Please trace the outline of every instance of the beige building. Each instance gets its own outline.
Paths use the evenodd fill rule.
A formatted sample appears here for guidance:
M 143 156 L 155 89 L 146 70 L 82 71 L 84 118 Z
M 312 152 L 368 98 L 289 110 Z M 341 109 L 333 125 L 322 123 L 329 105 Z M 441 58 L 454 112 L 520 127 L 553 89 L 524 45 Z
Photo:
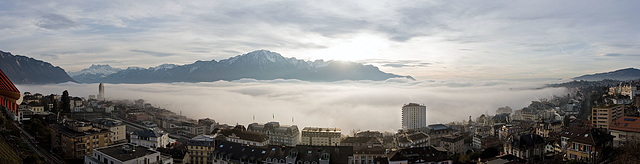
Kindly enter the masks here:
M 442 147 L 446 149 L 449 154 L 460 154 L 464 153 L 465 149 L 464 148 L 464 137 L 460 135 L 447 135 L 449 136 L 442 137 L 440 143 L 440 147 Z
M 212 135 L 199 135 L 187 141 L 187 151 L 188 149 L 187 155 L 188 163 L 195 164 L 202 164 L 213 163 L 213 155 L 215 149 L 215 145 L 214 136 Z
M 618 118 L 624 115 L 624 110 L 623 106 L 619 105 L 620 106 L 616 106 L 604 108 L 593 108 L 592 117 L 592 125 L 596 128 L 601 128 L 606 129 L 608 130 L 613 120 Z
M 302 131 L 302 136 L 301 143 L 302 145 L 325 146 L 338 146 L 340 145 L 341 137 L 341 129 L 337 128 L 327 128 L 309 127 L 305 127 Z
M 123 143 L 127 142 L 126 134 L 126 125 L 124 124 L 119 120 L 117 120 L 109 118 L 100 118 L 102 119 L 97 119 L 93 121 L 94 125 L 95 126 L 99 128 L 106 129 L 108 129 L 111 133 L 112 131 L 111 137 L 111 141 L 113 144 L 118 143 Z
M 75 123 L 70 123 L 66 126 L 55 124 L 50 125 L 50 127 L 53 131 L 52 135 L 51 144 L 53 149 L 58 151 L 65 158 L 71 158 L 78 159 L 84 157 L 84 155 L 88 154 L 93 150 L 91 149 L 99 148 L 111 145 L 110 138 L 111 132 L 105 129 L 94 128 L 93 126 L 87 123 L 77 122 Z

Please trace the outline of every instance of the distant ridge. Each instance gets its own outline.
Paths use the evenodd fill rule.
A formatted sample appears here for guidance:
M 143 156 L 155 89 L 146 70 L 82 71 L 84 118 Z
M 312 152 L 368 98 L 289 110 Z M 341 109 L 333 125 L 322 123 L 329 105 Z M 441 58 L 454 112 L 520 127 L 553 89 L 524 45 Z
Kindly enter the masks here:
M 95 83 L 99 82 L 112 83 L 146 83 L 179 82 L 206 82 L 222 80 L 232 81 L 247 78 L 261 80 L 286 79 L 295 79 L 307 81 L 329 81 L 352 80 L 367 80 L 380 81 L 392 78 L 405 78 L 415 80 L 410 76 L 402 76 L 383 72 L 374 66 L 351 62 L 318 60 L 314 61 L 306 61 L 293 58 L 286 58 L 277 53 L 266 50 L 259 50 L 218 61 L 213 60 L 209 61 L 197 61 L 191 64 L 181 65 L 165 64 L 155 67 L 146 68 L 132 67 L 115 72 L 111 71 L 99 70 L 102 69 L 114 69 L 107 65 L 99 65 L 100 69 L 95 65 L 91 66 L 95 69 L 88 68 L 82 70 L 92 70 L 99 73 L 92 73 L 88 71 L 81 73 L 75 72 L 73 78 L 82 83 Z
M 607 79 L 612 80 L 618 80 L 622 81 L 631 80 L 636 80 L 640 79 L 640 70 L 635 68 L 624 68 L 626 69 L 622 69 L 614 71 L 602 73 L 600 73 L 585 75 L 573 78 L 575 80 L 598 81 Z
M 13 55 L 8 52 L 0 51 L 0 68 L 14 84 L 41 84 L 56 83 L 73 82 L 74 80 L 61 68 L 53 65 L 47 62 L 24 56 L 17 55 Z

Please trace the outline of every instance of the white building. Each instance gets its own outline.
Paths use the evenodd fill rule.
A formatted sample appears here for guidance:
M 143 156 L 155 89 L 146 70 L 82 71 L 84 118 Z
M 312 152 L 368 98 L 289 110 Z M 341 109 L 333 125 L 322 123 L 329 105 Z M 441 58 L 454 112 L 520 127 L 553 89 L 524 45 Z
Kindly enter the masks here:
M 410 104 L 405 104 L 402 109 L 402 127 L 404 130 L 413 129 L 417 129 L 421 128 L 426 127 L 426 122 L 427 115 L 426 110 L 426 106 L 415 103 L 408 103 Z
M 170 144 L 169 143 L 169 138 L 167 133 L 157 128 L 152 128 L 148 129 L 145 129 L 140 131 L 136 131 L 131 133 L 130 140 L 132 144 L 138 145 L 154 149 L 158 147 L 166 148 L 166 145 Z
M 277 145 L 294 146 L 300 143 L 300 131 L 296 125 L 287 126 L 283 125 L 282 126 L 277 122 L 270 122 L 263 125 L 256 123 L 251 124 L 247 127 L 247 131 L 251 131 L 265 133 L 269 138 L 269 144 L 273 145 Z
M 337 128 L 326 128 L 310 127 L 306 127 L 302 130 L 302 134 L 301 143 L 302 145 L 325 146 L 339 146 L 341 139 L 341 129 Z
M 173 164 L 173 159 L 168 156 L 162 156 L 161 153 L 147 148 L 126 143 L 117 145 L 94 149 L 93 148 L 92 153 L 84 156 L 84 163 L 87 164 Z

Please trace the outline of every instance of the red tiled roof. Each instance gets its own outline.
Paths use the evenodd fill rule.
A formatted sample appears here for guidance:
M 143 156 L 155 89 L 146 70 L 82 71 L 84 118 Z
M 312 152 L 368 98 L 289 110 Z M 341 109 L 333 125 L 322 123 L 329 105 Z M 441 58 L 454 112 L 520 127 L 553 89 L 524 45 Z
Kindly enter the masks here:
M 611 126 L 610 124 L 610 129 L 615 130 L 625 131 L 640 132 L 640 118 L 638 117 L 630 117 L 624 116 L 617 119 L 613 120 Z

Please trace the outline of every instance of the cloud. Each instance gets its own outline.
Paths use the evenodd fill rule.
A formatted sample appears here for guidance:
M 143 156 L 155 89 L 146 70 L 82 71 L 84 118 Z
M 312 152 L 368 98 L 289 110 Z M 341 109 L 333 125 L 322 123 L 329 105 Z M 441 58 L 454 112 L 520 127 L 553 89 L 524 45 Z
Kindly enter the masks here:
M 640 26 L 635 15 L 640 15 L 640 11 L 635 8 L 640 2 L 626 1 L 604 4 L 594 1 L 534 1 L 487 2 L 449 1 L 369 1 L 365 0 L 309 2 L 305 1 L 256 1 L 249 3 L 230 1 L 203 1 L 197 0 L 186 2 L 162 1 L 134 1 L 115 0 L 97 2 L 67 1 L 44 2 L 40 1 L 8 1 L 1 6 L 0 27 L 0 48 L 25 55 L 56 53 L 60 51 L 77 51 L 82 53 L 51 58 L 51 63 L 60 63 L 66 70 L 80 70 L 82 63 L 109 60 L 120 60 L 120 67 L 137 66 L 148 67 L 170 62 L 184 64 L 199 60 L 223 59 L 259 49 L 266 49 L 281 53 L 288 57 L 311 60 L 319 59 L 330 60 L 344 59 L 353 60 L 375 59 L 396 60 L 417 60 L 442 64 L 422 65 L 409 65 L 402 63 L 386 63 L 385 69 L 423 77 L 442 76 L 496 78 L 528 78 L 571 77 L 578 74 L 636 66 L 628 60 L 639 60 L 639 56 L 625 55 L 623 59 L 600 55 L 610 53 L 631 54 L 639 49 L 637 45 Z M 360 36 L 376 36 L 354 44 L 348 44 Z M 333 51 L 332 49 L 345 45 L 356 45 Z
M 34 24 L 39 27 L 52 30 L 64 29 L 74 27 L 78 25 L 79 24 L 63 15 L 52 13 L 48 14 L 43 15 L 34 21 Z
M 292 117 L 299 127 L 313 126 L 342 128 L 346 132 L 352 129 L 366 129 L 392 131 L 399 129 L 401 124 L 401 108 L 404 103 L 414 102 L 426 104 L 428 111 L 428 124 L 467 120 L 470 115 L 475 117 L 488 111 L 495 111 L 498 107 L 509 106 L 517 109 L 527 106 L 531 101 L 558 95 L 566 95 L 566 88 L 556 88 L 532 89 L 541 87 L 543 83 L 537 82 L 503 81 L 422 81 L 390 80 L 385 82 L 369 81 L 347 81 L 316 83 L 294 80 L 255 80 L 245 79 L 238 81 L 225 81 L 193 83 L 145 84 L 105 84 L 107 98 L 113 99 L 143 99 L 156 106 L 168 109 L 195 119 L 208 117 L 222 123 L 233 124 L 237 123 L 246 125 L 252 122 L 252 116 L 256 115 L 256 121 L 262 123 L 275 120 L 285 124 L 291 124 Z M 54 85 L 21 85 L 17 87 L 22 91 L 39 92 L 45 94 L 54 93 L 61 94 L 63 90 L 69 90 L 71 95 L 84 97 L 97 94 L 96 84 L 65 83 Z
M 57 59 L 58 59 L 58 55 L 54 54 L 41 54 L 39 55 L 46 58 Z
M 130 50 L 131 52 L 135 52 L 142 53 L 158 57 L 164 57 L 176 55 L 174 54 L 167 53 L 157 52 L 150 51 L 140 50 Z
M 629 54 L 613 53 L 605 53 L 607 54 L 602 54 L 602 56 L 611 57 L 631 57 L 640 56 L 640 54 Z
M 359 60 L 358 62 L 366 63 L 367 64 L 371 64 L 384 67 L 404 68 L 407 67 L 427 67 L 433 63 L 424 62 L 419 60 L 393 60 L 373 59 L 369 59 L 367 60 Z

